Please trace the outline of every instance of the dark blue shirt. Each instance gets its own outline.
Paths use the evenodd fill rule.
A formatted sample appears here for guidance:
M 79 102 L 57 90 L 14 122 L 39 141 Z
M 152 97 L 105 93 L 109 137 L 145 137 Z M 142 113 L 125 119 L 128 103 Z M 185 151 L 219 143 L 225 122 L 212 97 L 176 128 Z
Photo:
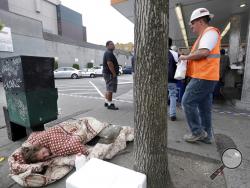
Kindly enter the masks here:
M 104 53 L 103 60 L 103 73 L 108 74 L 112 74 L 108 66 L 107 62 L 109 61 L 113 63 L 115 71 L 118 76 L 119 72 L 119 65 L 117 60 L 115 56 L 112 51 L 108 50 Z
M 174 58 L 173 54 L 169 51 L 168 52 L 168 82 L 171 83 L 175 83 L 178 81 L 174 79 L 175 71 L 176 73 L 177 63 Z

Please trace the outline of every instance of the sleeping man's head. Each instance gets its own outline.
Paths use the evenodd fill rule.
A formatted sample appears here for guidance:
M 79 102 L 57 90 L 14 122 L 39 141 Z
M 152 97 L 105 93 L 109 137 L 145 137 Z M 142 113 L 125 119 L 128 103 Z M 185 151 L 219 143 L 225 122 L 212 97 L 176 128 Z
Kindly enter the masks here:
M 22 149 L 22 153 L 24 158 L 27 163 L 33 163 L 45 161 L 51 156 L 51 153 L 49 149 L 45 147 L 37 145 L 34 146 L 27 147 L 23 147 Z

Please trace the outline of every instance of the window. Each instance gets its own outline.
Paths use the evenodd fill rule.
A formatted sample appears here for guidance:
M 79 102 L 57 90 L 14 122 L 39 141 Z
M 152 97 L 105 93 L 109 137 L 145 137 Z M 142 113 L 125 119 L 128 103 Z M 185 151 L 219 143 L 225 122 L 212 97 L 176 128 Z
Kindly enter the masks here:
M 65 71 L 72 71 L 76 69 L 70 68 L 65 68 Z

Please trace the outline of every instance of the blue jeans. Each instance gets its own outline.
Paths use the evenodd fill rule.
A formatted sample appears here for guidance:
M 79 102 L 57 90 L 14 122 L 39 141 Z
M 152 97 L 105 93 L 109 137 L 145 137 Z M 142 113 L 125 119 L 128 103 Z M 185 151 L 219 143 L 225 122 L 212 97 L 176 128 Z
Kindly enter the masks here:
M 182 100 L 182 106 L 184 110 L 186 116 L 187 122 L 192 133 L 192 134 L 197 135 L 201 134 L 203 130 L 207 132 L 209 140 L 210 139 L 212 138 L 212 123 L 211 116 L 212 106 L 213 92 L 217 81 L 214 81 L 204 80 L 192 78 L 188 85 L 187 86 L 184 94 Z
M 176 116 L 176 104 L 177 96 L 176 98 L 177 92 L 177 90 L 176 83 L 168 83 L 168 92 L 169 92 L 168 96 L 170 100 L 170 108 L 169 112 L 170 111 L 169 113 L 170 117 Z

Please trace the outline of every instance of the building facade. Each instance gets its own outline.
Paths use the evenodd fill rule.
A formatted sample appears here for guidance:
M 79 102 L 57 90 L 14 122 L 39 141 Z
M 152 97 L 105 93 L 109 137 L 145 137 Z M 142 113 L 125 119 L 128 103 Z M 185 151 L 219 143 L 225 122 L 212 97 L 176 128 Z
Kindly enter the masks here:
M 71 66 L 75 63 L 79 64 L 81 68 L 86 67 L 87 63 L 91 61 L 94 65 L 98 65 L 102 64 L 103 53 L 106 49 L 105 46 L 97 45 L 86 42 L 87 41 L 86 32 L 86 27 L 82 26 L 82 15 L 60 4 L 60 1 L 56 0 L 0 0 L 0 19 L 5 25 L 7 27 L 11 29 L 11 34 L 13 46 L 13 51 L 0 51 L 0 58 L 21 55 L 39 56 L 48 57 L 54 57 L 58 60 L 59 66 Z M 118 60 L 121 65 L 125 65 L 129 60 L 129 54 L 125 52 L 119 51 Z

